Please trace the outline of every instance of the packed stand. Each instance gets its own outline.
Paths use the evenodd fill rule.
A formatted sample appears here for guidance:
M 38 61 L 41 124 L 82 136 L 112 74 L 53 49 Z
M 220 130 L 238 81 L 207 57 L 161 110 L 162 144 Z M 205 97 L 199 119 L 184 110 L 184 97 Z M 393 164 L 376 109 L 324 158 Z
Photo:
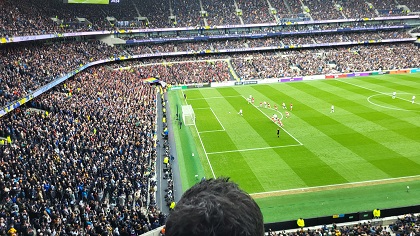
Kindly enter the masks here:
M 192 61 L 180 62 L 182 63 L 168 61 L 162 64 L 158 65 L 144 65 L 135 68 L 140 78 L 155 77 L 167 83 L 172 85 L 187 84 L 192 84 L 214 82 L 221 82 L 226 81 L 230 79 L 229 69 L 227 65 L 227 62 L 223 60 L 224 61 Z
M 253 0 L 237 0 L 238 8 L 242 10 L 242 18 L 244 22 L 244 24 L 248 24 L 269 23 L 274 23 L 275 21 L 274 15 L 270 13 L 268 6 L 266 2 L 267 1 Z
M 152 27 L 156 28 L 169 27 L 169 8 L 167 4 L 163 3 L 157 4 L 151 0 L 142 2 L 142 4 L 134 4 L 130 1 L 122 1 L 118 4 L 103 5 L 93 4 L 67 4 L 62 1 L 37 0 L 33 1 L 16 0 L 5 0 L 0 2 L 0 7 L 9 14 L 2 14 L 0 17 L 0 36 L 9 36 L 36 35 L 55 33 L 101 30 L 115 30 L 119 28 L 139 28 Z M 134 19 L 141 16 L 147 17 L 150 22 L 140 21 Z M 108 21 L 105 17 L 114 17 L 116 21 Z M 80 21 L 76 18 L 85 18 L 87 21 Z M 137 14 L 138 10 L 141 15 Z
M 237 17 L 236 12 L 233 0 L 215 0 L 211 1 L 202 1 L 203 6 L 204 10 L 208 12 L 207 21 L 209 26 L 222 25 L 240 25 L 241 23 L 238 16 Z
M 291 14 L 293 13 L 289 12 L 288 8 L 284 1 L 285 0 L 270 0 L 270 2 L 273 8 L 276 9 L 277 13 L 277 15 L 280 19 L 285 18 L 295 18 L 298 16 L 295 14 Z
M 214 49 L 216 51 L 223 49 L 229 49 L 242 48 L 246 48 L 247 46 L 247 42 L 251 42 L 252 41 L 247 41 L 239 39 L 240 40 L 234 39 L 230 40 L 228 40 L 214 41 L 210 43 L 209 42 L 210 47 Z M 248 47 L 250 46 L 249 44 Z
M 395 6 L 397 5 L 395 1 L 396 0 L 371 0 L 373 1 L 369 1 L 374 5 L 375 8 L 379 10 L 386 9 L 394 9 L 398 8 Z
M 104 68 L 96 68 L 82 73 L 32 102 L 31 106 L 38 109 L 20 108 L 0 119 L 0 137 L 11 137 L 12 144 L 0 146 L 1 203 L 0 216 L 4 223 L 0 225 L 0 234 L 4 235 L 13 228 L 21 235 L 31 235 L 35 231 L 40 235 L 116 235 L 116 233 L 138 235 L 161 225 L 165 217 L 157 210 L 154 195 L 156 182 L 152 180 L 156 172 L 154 164 L 156 157 L 153 138 L 156 115 L 156 89 L 138 79 L 136 74 L 123 71 L 111 71 Z
M 303 8 L 303 6 L 300 0 L 284 0 L 289 6 L 293 14 L 302 14 L 303 12 L 302 6 Z
M 232 64 L 238 76 L 242 79 L 248 80 L 257 79 L 274 78 L 278 78 L 283 77 L 287 75 L 290 76 L 294 75 L 292 70 L 288 65 L 288 58 L 281 55 L 265 53 L 261 56 L 251 54 L 240 58 L 236 58 L 232 59 Z
M 294 231 L 289 230 L 287 231 L 281 231 L 277 232 L 269 230 L 267 234 L 269 236 L 300 236 L 305 235 L 309 236 L 328 235 L 344 236 L 359 235 L 384 236 L 392 236 L 391 232 L 388 230 L 386 226 L 372 224 L 372 222 L 362 222 L 360 223 L 352 224 L 341 226 L 334 224 L 330 226 L 325 225 L 321 227 L 310 228 L 306 229 L 301 229 Z
M 106 17 L 114 17 L 118 20 L 122 21 L 132 19 L 137 16 L 135 9 L 126 3 L 127 4 L 111 5 L 76 4 L 66 4 L 59 1 L 37 0 L 42 2 L 51 8 L 47 9 L 51 12 L 45 15 L 47 16 L 56 16 L 58 19 L 63 21 L 60 25 L 61 29 L 60 32 L 88 31 L 97 30 L 116 30 L 116 22 L 111 22 L 106 19 Z M 86 18 L 85 22 L 80 22 L 75 18 Z
M 290 36 L 282 37 L 282 41 L 284 45 L 297 45 L 310 44 L 314 44 L 315 42 L 314 40 L 313 42 L 312 36 L 302 35 L 293 35 L 295 36 Z
M 340 11 L 336 7 L 335 3 L 331 0 L 303 0 L 303 3 L 309 8 L 310 12 L 310 14 L 314 20 L 337 19 L 341 19 L 344 18 Z
M 397 4 L 395 0 L 374 0 L 370 1 L 381 16 L 398 15 L 402 15 L 407 14 L 403 11 L 405 10 L 399 9 L 397 8 Z
M 417 67 L 420 63 L 420 52 L 414 44 L 410 43 L 403 43 L 399 44 L 392 44 L 363 46 L 356 46 L 332 48 L 327 48 L 312 50 L 307 50 L 303 49 L 295 51 L 281 51 L 276 53 L 252 54 L 232 58 L 232 64 L 235 70 L 242 79 L 269 78 L 275 78 L 297 76 L 305 76 L 326 74 L 356 72 L 369 71 L 387 70 Z
M 342 8 L 342 11 L 345 16 L 350 19 L 373 18 L 377 16 L 374 11 L 373 7 L 374 6 L 370 7 L 365 0 L 342 0 L 338 2 Z
M 146 27 L 153 28 L 166 28 L 173 27 L 174 25 L 169 19 L 170 14 L 169 5 L 166 1 L 157 1 L 149 0 L 145 1 L 144 0 L 140 1 L 132 1 L 133 5 L 134 3 L 137 10 L 138 9 L 141 16 L 149 18 L 148 19 L 149 23 Z
M 402 5 L 406 5 L 411 11 L 412 12 L 420 12 L 420 2 L 417 0 L 398 0 L 398 3 Z
M 366 32 L 353 33 L 335 34 L 314 35 L 313 39 L 318 43 L 323 43 L 344 42 L 355 42 L 375 40 L 390 39 L 394 39 L 413 38 L 406 31 L 402 30 L 393 30 L 389 31 Z
M 298 45 L 322 43 L 347 42 L 356 42 L 372 40 L 391 39 L 412 38 L 405 30 L 381 30 L 383 31 L 365 32 L 341 33 L 292 35 L 285 35 L 277 37 L 255 38 L 247 38 L 216 40 L 212 40 L 204 42 L 202 41 L 153 44 L 126 46 L 121 46 L 133 55 L 145 53 L 179 52 L 186 52 L 201 53 L 209 50 L 212 51 L 219 51 L 223 49 L 229 49 L 250 48 L 259 47 L 282 46 Z M 295 28 L 301 28 L 303 27 L 296 26 Z
M 200 7 L 199 0 L 170 0 L 172 4 L 173 13 L 176 17 L 176 26 L 179 27 L 191 27 L 204 26 L 204 22 L 201 16 L 200 15 L 201 8 Z
M 255 39 L 246 39 L 245 41 L 246 45 L 250 48 L 260 47 L 279 46 L 283 46 L 282 39 L 283 38 L 277 37 L 272 37 L 274 38 Z
M 138 3 L 130 1 L 122 1 L 118 4 L 103 5 L 91 4 L 67 4 L 60 1 L 38 0 L 31 1 L 21 0 L 5 0 L 0 2 L 0 6 L 6 14 L 0 15 L 0 37 L 7 37 L 27 35 L 54 34 L 69 32 L 73 32 L 101 30 L 109 30 L 141 28 L 163 28 L 180 26 L 203 27 L 206 19 L 209 26 L 220 25 L 236 25 L 241 24 L 240 17 L 236 15 L 236 11 L 233 0 L 223 1 L 219 0 L 213 1 L 203 1 L 203 9 L 201 9 L 200 0 L 172 0 L 168 2 L 157 2 L 149 0 Z M 342 0 L 335 2 L 343 8 L 341 12 L 334 1 L 303 0 L 303 3 L 309 8 L 309 12 L 315 20 L 320 19 L 336 19 L 343 18 L 343 14 L 348 18 L 375 17 L 374 10 L 377 9 L 381 15 L 406 14 L 403 10 L 397 9 L 396 4 L 393 0 L 380 1 L 376 0 L 372 1 L 372 7 L 362 0 Z M 238 8 L 242 10 L 244 23 L 258 23 L 275 22 L 275 17 L 270 11 L 265 1 L 254 0 L 250 1 L 237 0 Z M 276 10 L 280 21 L 292 18 L 304 17 L 301 0 L 273 0 L 272 5 Z M 417 11 L 420 7 L 418 3 L 412 0 L 402 0 L 413 11 Z M 201 15 L 200 10 L 205 10 L 207 14 Z M 175 16 L 176 20 L 170 20 L 169 16 Z M 139 17 L 146 17 L 147 19 L 135 19 Z M 115 21 L 105 18 L 114 17 Z M 78 20 L 85 17 L 86 21 Z
M 395 221 L 395 223 L 390 225 L 390 227 L 392 231 L 395 235 L 419 235 L 420 233 L 420 214 L 416 215 L 412 214 L 407 214 L 399 218 Z
M 58 25 L 55 25 L 52 20 L 48 18 L 45 14 L 45 12 L 41 11 L 33 1 L 15 0 L 4 0 L 0 2 L 0 7 L 3 12 L 0 16 L 0 37 L 23 35 L 37 35 L 49 33 L 54 32 L 59 30 Z
M 59 77 L 77 68 L 82 64 L 119 55 L 119 51 L 97 41 L 75 42 L 77 41 L 56 41 L 48 43 L 41 43 L 37 42 L 26 44 L 14 44 L 0 47 L 0 82 L 0 107 L 1 107 L 19 98 L 23 97 L 29 93 Z

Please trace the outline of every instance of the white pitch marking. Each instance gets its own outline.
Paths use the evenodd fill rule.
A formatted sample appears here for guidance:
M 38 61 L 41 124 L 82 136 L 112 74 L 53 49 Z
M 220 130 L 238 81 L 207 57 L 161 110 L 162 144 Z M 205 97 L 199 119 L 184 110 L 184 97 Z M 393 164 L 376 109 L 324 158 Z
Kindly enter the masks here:
M 207 153 L 202 140 L 199 132 L 196 125 L 194 125 L 195 128 L 197 133 L 202 146 L 204 152 L 206 156 L 206 158 L 208 162 L 210 168 L 213 175 L 213 178 L 216 178 L 216 176 L 213 169 L 209 159 L 208 157 L 208 153 Z
M 214 112 L 212 108 L 210 107 L 211 112 L 213 113 L 216 119 L 217 119 L 223 130 L 224 132 L 225 130 L 225 128 L 224 127 L 217 116 Z
M 239 97 L 242 95 L 234 95 L 236 96 L 232 96 L 218 97 L 212 97 L 198 98 L 188 99 L 191 100 L 202 100 L 215 99 L 219 99 L 233 97 Z
M 376 90 L 372 89 L 359 85 L 347 82 L 347 81 L 337 79 L 336 81 L 337 81 L 351 85 L 361 88 L 375 92 L 380 94 L 392 96 L 392 94 L 388 93 L 381 92 Z M 395 97 L 405 101 L 411 102 L 411 100 L 404 99 L 397 96 Z M 401 93 L 404 94 L 408 94 L 406 93 Z
M 274 146 L 258 148 L 243 149 L 235 150 L 226 151 L 214 152 L 207 153 L 208 155 L 217 154 L 229 153 L 236 152 L 243 152 L 257 150 L 263 150 L 270 149 L 283 148 L 297 146 L 302 146 L 302 144 L 292 144 L 292 145 Z
M 210 130 L 208 131 L 201 131 L 198 133 L 205 133 L 218 132 L 224 132 L 227 130 Z
M 370 101 L 370 97 L 371 98 L 375 96 L 382 95 L 380 94 L 375 94 L 377 95 L 372 95 L 367 98 L 368 102 L 372 104 L 373 105 L 381 107 L 387 109 L 397 110 L 404 111 L 412 111 L 410 110 L 409 110 L 397 108 L 385 106 L 379 104 L 373 103 L 375 102 Z
M 288 192 L 297 191 L 295 190 L 303 191 L 313 189 L 319 189 L 332 187 L 339 186 L 347 186 L 363 184 L 368 183 L 372 183 L 386 181 L 398 180 L 403 179 L 416 178 L 420 177 L 420 175 L 417 175 L 413 176 L 409 176 L 394 178 L 389 178 L 374 180 L 363 181 L 347 183 L 338 184 L 328 185 L 318 186 L 302 188 L 289 189 L 285 190 L 277 190 L 275 191 L 261 192 L 249 194 L 252 196 L 265 194 L 278 193 Z
M 204 152 L 208 163 L 211 171 L 213 175 L 213 178 L 216 178 L 216 176 L 213 169 L 209 159 L 208 156 L 208 155 L 205 148 L 199 132 L 196 125 L 194 124 L 195 129 L 198 135 L 198 137 L 202 146 Z M 184 97 L 184 94 L 182 90 L 181 91 Z M 189 102 L 185 101 L 187 105 L 189 104 L 187 103 Z

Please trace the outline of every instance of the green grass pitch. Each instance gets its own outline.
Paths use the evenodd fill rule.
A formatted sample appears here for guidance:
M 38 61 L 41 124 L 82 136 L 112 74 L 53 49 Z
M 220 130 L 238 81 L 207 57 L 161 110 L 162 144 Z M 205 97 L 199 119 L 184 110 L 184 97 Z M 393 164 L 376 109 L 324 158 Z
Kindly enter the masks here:
M 189 104 L 193 106 L 196 117 L 196 125 L 177 129 L 175 134 L 184 189 L 198 181 L 195 175 L 209 177 L 228 176 L 254 197 L 262 209 L 266 222 L 296 219 L 300 217 L 312 217 L 415 204 L 419 204 L 420 194 L 420 92 L 420 73 L 407 75 L 388 75 L 345 79 L 323 80 L 272 84 L 184 90 L 174 90 L 170 92 L 170 102 L 174 111 L 176 105 Z M 274 113 L 282 118 L 284 126 L 277 137 L 278 125 L 270 120 Z M 281 105 L 284 101 L 291 116 L 287 119 Z M 252 95 L 255 99 L 255 104 L 248 104 L 246 98 Z M 260 106 L 260 102 L 271 103 L 271 109 Z M 418 98 L 414 104 L 410 101 L 414 94 Z M 393 100 L 391 95 L 395 90 L 397 97 Z M 406 192 L 406 185 L 411 185 L 410 192 Z M 335 112 L 331 113 L 331 105 L 335 105 Z M 187 94 L 187 100 L 182 99 L 183 93 Z M 239 109 L 243 109 L 243 116 L 238 114 Z M 274 105 L 278 105 L 278 112 L 273 109 Z M 290 111 L 290 103 L 293 103 L 293 111 Z

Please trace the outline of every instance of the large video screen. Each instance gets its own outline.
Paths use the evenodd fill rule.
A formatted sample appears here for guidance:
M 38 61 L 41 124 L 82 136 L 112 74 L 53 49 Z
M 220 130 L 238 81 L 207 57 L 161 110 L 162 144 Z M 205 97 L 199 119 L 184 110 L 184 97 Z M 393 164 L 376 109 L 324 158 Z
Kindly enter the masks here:
M 74 4 L 109 4 L 109 1 L 111 0 L 64 0 L 65 3 Z

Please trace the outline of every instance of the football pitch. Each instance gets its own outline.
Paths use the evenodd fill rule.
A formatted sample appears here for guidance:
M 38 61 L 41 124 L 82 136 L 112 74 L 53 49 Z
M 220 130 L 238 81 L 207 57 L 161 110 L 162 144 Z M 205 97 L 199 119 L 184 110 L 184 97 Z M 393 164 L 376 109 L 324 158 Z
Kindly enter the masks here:
M 188 188 L 204 176 L 208 178 L 223 176 L 228 176 L 256 199 L 264 214 L 265 222 L 270 222 L 361 211 L 369 211 L 373 209 L 419 204 L 420 191 L 420 74 L 387 75 L 346 79 L 339 79 L 228 87 L 174 90 L 168 94 L 172 112 L 186 104 L 192 105 L 196 118 L 195 125 L 179 127 L 174 123 L 180 170 L 184 189 Z M 283 127 L 271 120 L 275 113 L 282 121 Z M 246 99 L 251 96 L 255 99 L 253 104 Z M 418 98 L 412 104 L 413 94 Z M 392 92 L 396 92 L 396 97 L 392 98 Z M 282 103 L 286 104 L 286 109 L 282 109 Z M 405 191 L 408 184 L 411 191 Z M 175 111 L 171 115 L 175 121 Z M 330 110 L 334 104 L 334 113 Z M 184 93 L 188 99 L 183 99 Z

